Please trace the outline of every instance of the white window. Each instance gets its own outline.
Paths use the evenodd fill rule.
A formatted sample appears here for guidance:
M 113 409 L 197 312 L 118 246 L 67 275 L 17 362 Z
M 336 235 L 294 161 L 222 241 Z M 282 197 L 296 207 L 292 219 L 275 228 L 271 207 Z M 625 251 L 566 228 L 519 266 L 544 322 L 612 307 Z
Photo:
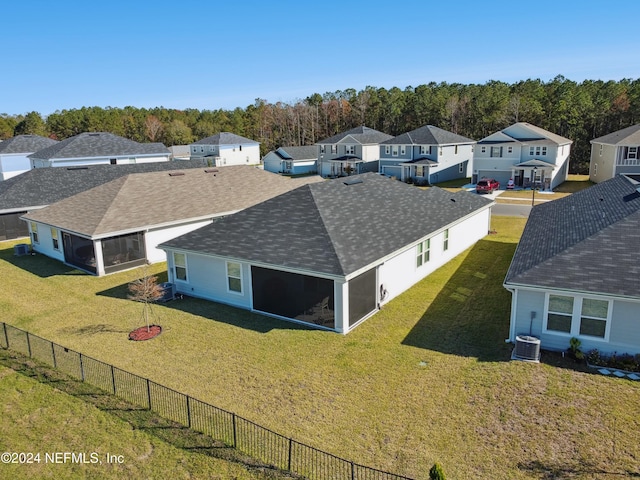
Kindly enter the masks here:
M 400 148 L 400 155 L 405 155 L 406 153 L 406 148 L 403 144 Z
M 529 155 L 532 156 L 533 156 L 535 152 L 535 149 L 532 145 L 529 150 Z
M 204 151 L 204 146 L 201 146 L 200 148 L 200 152 L 203 153 Z
M 59 242 L 58 233 L 57 229 L 53 228 L 51 228 L 51 235 L 52 239 L 53 247 L 55 250 L 59 250 Z
M 35 222 L 31 222 L 31 227 L 32 241 L 35 243 L 39 243 L 38 236 L 37 224 Z
M 599 151 L 599 156 L 602 156 L 603 150 L 603 144 L 600 144 Z M 564 149 L 564 146 L 563 147 Z
M 242 293 L 242 275 L 241 264 L 236 262 L 227 262 L 226 265 L 228 283 L 227 281 L 228 291 L 231 292 L 238 293 Z
M 427 151 L 428 147 L 424 145 L 421 145 L 420 148 L 420 154 L 423 155 L 427 154 Z
M 547 154 L 547 148 L 548 147 L 544 146 L 542 148 L 542 156 L 546 156 Z
M 549 333 L 554 333 L 566 335 L 570 337 L 576 337 L 580 336 L 608 340 L 609 334 L 611 314 L 611 301 L 587 297 L 547 294 L 546 310 L 544 330 Z
M 449 229 L 446 229 L 444 232 L 443 251 L 447 251 L 449 246 Z
M 385 148 L 385 155 L 389 155 L 391 151 L 391 147 L 388 145 L 386 145 Z
M 173 252 L 174 268 L 174 275 L 176 280 L 187 281 L 187 270 L 186 255 L 182 253 Z
M 345 147 L 345 154 L 350 155 L 355 155 L 355 146 L 353 145 L 348 145 L 346 146 Z
M 429 262 L 430 258 L 430 239 L 427 239 L 417 245 L 416 267 L 419 267 Z
M 632 159 L 636 159 L 637 157 L 637 153 L 638 147 L 629 147 L 628 150 L 628 154 L 627 158 Z
M 336 154 L 337 152 L 337 145 L 331 145 L 331 154 Z
M 392 152 L 392 156 L 398 156 L 398 146 L 393 146 Z
M 212 152 L 214 151 L 214 146 L 209 146 L 209 151 Z
M 507 154 L 512 154 L 513 152 L 513 147 L 511 146 L 509 146 L 507 152 L 509 153 Z
M 461 163 L 459 165 L 459 174 L 465 173 L 464 172 L 464 165 L 465 164 Z
M 491 147 L 490 157 L 502 157 L 502 147 Z
M 486 153 L 486 148 L 487 147 L 483 146 L 481 148 L 481 153 Z
M 423 165 L 417 165 L 416 168 L 416 176 L 419 177 L 424 177 L 425 175 L 425 166 Z
M 323 154 L 325 153 L 325 145 L 320 145 L 320 153 Z

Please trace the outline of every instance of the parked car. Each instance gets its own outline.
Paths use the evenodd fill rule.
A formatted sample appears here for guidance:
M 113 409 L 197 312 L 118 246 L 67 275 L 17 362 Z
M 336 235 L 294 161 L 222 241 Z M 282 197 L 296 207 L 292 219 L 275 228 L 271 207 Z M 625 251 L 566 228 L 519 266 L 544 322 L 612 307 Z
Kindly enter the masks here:
M 477 182 L 476 187 L 476 193 L 492 193 L 500 188 L 500 185 L 498 181 L 494 179 L 482 179 Z

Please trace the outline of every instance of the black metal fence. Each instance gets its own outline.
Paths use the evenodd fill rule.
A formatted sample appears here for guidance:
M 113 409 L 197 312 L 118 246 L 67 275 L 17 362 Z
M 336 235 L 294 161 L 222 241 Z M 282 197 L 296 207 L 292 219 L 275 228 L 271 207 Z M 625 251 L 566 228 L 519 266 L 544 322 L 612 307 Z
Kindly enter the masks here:
M 209 436 L 269 465 L 310 479 L 327 480 L 411 480 L 407 477 L 360 465 L 301 443 L 272 431 L 235 414 L 211 405 L 139 376 L 92 358 L 0 321 L 0 346 L 23 354 L 48 364 L 71 376 L 142 407 L 153 411 L 166 418 Z

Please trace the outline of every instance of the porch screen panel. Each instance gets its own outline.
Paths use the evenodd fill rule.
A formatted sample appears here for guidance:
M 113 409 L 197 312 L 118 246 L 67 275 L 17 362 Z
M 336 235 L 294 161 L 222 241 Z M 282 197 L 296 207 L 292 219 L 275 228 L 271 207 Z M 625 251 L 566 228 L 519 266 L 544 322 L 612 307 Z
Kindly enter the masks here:
M 374 268 L 349 281 L 349 325 L 351 326 L 377 308 L 376 297 L 376 269 Z
M 102 239 L 102 248 L 105 272 L 108 273 L 133 267 L 146 263 L 146 255 L 144 241 L 144 235 L 140 232 Z
M 65 261 L 70 264 L 93 273 L 97 272 L 96 265 L 94 245 L 92 240 L 63 232 L 63 242 Z
M 333 281 L 316 277 L 253 266 L 251 267 L 253 300 L 253 308 L 256 310 L 331 328 L 334 328 L 335 317 L 334 312 L 334 306 Z

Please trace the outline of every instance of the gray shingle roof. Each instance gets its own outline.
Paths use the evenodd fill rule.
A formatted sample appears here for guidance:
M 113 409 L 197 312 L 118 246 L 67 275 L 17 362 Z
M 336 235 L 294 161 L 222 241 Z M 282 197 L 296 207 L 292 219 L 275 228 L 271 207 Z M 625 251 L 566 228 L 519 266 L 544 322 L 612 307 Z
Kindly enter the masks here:
M 42 209 L 36 210 L 25 215 L 26 219 L 40 222 L 77 233 L 97 238 L 125 231 L 134 231 L 165 224 L 180 223 L 189 219 L 207 218 L 240 210 L 310 182 L 321 181 L 320 177 L 308 177 L 293 179 L 277 175 L 249 166 L 230 166 L 219 170 L 210 168 L 188 169 L 177 172 L 172 171 L 130 174 L 62 200 Z
M 366 173 L 349 179 L 363 182 L 347 185 L 344 178 L 307 185 L 269 200 L 231 216 L 217 220 L 212 224 L 164 243 L 169 247 L 272 265 L 341 276 L 348 275 L 449 225 L 468 214 L 491 205 L 492 201 L 464 191 L 453 193 L 435 187 L 423 190 L 374 173 Z
M 291 147 L 281 147 L 274 151 L 274 153 L 283 159 L 288 160 L 304 160 L 317 159 L 318 155 L 318 146 L 293 146 Z
M 36 135 L 19 135 L 0 142 L 0 154 L 32 153 L 58 143 L 58 141 L 48 138 Z
M 206 166 L 206 162 L 202 160 L 178 161 L 115 165 L 93 165 L 78 167 L 62 167 L 33 169 L 4 181 L 0 183 L 0 213 L 10 211 L 26 211 L 33 207 L 39 207 L 51 204 L 68 197 L 103 184 L 125 175 L 137 173 L 195 168 Z
M 544 129 L 526 122 L 518 122 L 479 141 L 478 144 L 500 143 L 498 141 L 511 142 L 509 141 L 525 142 L 529 143 L 536 141 L 544 140 L 547 142 L 540 142 L 542 144 L 549 142 L 554 143 L 557 145 L 562 145 L 573 144 L 572 140 L 566 138 Z M 510 128 L 512 127 L 518 127 L 523 128 L 529 132 L 531 136 L 524 137 L 520 135 L 516 137 L 511 133 Z
M 431 125 L 427 125 L 380 143 L 383 144 L 424 145 L 441 145 L 466 144 L 475 143 L 475 140 L 459 135 Z
M 591 143 L 597 143 L 622 146 L 627 145 L 635 146 L 640 145 L 640 124 L 637 124 L 597 138 L 591 141 Z
M 169 150 L 161 143 L 140 143 L 106 132 L 86 132 L 66 139 L 29 155 L 30 159 L 51 160 L 66 158 L 116 157 L 125 156 L 156 155 L 169 155 Z
M 364 145 L 378 144 L 390 139 L 393 138 L 392 136 L 365 126 L 360 126 L 317 142 L 317 144 L 333 144 L 342 143 L 343 139 L 347 143 L 358 143 Z
M 197 144 L 210 145 L 223 145 L 246 144 L 258 144 L 259 142 L 232 133 L 226 132 L 220 132 L 220 133 L 204 138 L 193 143 L 191 145 Z
M 533 207 L 505 280 L 505 284 L 527 285 L 547 288 L 636 297 L 640 297 L 640 195 L 636 190 L 638 186 L 623 176 L 618 176 L 567 197 Z

